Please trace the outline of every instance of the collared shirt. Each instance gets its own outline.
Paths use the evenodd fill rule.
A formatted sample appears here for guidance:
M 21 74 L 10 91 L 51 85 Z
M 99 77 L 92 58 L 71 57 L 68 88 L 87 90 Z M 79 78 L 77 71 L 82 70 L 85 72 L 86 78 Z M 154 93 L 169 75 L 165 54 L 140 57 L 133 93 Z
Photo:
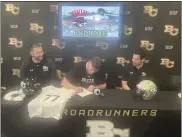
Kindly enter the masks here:
M 139 69 L 132 65 L 130 65 L 124 68 L 123 75 L 123 79 L 121 80 L 126 81 L 128 81 L 128 85 L 130 88 L 131 89 L 135 89 L 137 84 L 143 80 L 150 80 L 154 82 L 154 83 L 156 82 L 152 71 L 150 67 L 146 64 L 145 64 Z

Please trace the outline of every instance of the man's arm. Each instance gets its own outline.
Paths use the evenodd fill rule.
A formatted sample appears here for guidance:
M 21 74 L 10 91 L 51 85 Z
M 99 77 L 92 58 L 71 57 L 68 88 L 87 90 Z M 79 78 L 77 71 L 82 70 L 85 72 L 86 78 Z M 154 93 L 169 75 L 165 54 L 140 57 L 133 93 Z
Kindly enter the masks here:
M 105 82 L 104 84 L 94 85 L 90 85 L 87 90 L 91 92 L 96 88 L 99 89 L 105 89 L 107 86 Z
M 61 87 L 62 86 L 68 89 L 73 89 L 77 92 L 82 92 L 85 90 L 83 89 L 85 88 L 76 86 L 76 82 L 77 83 L 79 78 L 78 73 L 79 68 L 78 65 L 76 65 L 67 73 L 69 74 L 66 74 L 61 83 Z
M 26 70 L 28 64 L 27 61 L 25 61 L 21 64 L 20 69 L 20 79 L 23 80 L 26 76 L 26 72 L 25 74 Z
M 122 80 L 121 85 L 122 89 L 125 90 L 130 90 L 129 86 L 128 85 L 128 81 L 126 81 Z
M 75 86 L 68 81 L 66 77 L 64 77 L 61 83 L 61 87 L 62 86 L 68 89 L 75 89 L 77 87 Z
M 120 72 L 124 74 L 119 74 L 123 76 L 122 80 L 121 81 L 121 88 L 124 90 L 130 90 L 130 87 L 128 85 L 129 75 L 128 68 L 123 68 L 123 71 Z
M 64 77 L 61 83 L 61 87 L 62 86 L 68 89 L 72 89 L 76 91 L 77 93 L 85 91 L 84 90 L 84 88 L 75 86 L 68 81 L 66 77 Z
M 95 86 L 95 88 L 101 89 L 105 89 L 107 85 L 105 82 L 104 84 L 100 84 Z
M 48 59 L 48 66 L 51 70 L 50 74 L 51 72 L 50 79 L 52 84 L 56 84 L 57 86 L 57 84 L 59 80 L 59 79 L 56 72 L 56 66 L 52 60 L 53 59 Z

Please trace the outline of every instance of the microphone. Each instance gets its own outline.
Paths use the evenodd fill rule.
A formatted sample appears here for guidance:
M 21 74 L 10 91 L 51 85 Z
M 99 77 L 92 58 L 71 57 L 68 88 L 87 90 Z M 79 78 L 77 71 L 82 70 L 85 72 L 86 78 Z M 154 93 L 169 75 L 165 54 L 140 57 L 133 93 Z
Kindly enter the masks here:
M 104 93 L 101 93 L 100 89 L 94 88 L 96 89 L 93 89 L 94 96 L 95 95 L 100 96 L 104 96 Z

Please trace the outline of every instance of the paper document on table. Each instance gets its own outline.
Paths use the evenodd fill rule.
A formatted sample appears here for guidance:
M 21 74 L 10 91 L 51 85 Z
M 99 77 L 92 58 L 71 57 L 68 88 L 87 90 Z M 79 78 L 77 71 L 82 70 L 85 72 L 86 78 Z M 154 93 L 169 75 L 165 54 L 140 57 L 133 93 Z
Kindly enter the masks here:
M 84 91 L 80 93 L 77 93 L 78 95 L 82 97 L 93 94 L 94 93 L 87 90 L 85 88 Z
M 181 100 L 181 93 L 178 93 L 178 96 Z

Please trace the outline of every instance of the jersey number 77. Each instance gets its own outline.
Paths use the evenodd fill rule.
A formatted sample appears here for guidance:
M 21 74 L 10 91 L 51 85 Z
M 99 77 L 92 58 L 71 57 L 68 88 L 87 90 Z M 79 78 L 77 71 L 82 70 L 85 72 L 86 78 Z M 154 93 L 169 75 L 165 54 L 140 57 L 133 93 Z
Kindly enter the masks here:
M 46 95 L 46 97 L 42 100 L 45 101 L 49 101 L 53 102 L 59 99 L 61 96 L 57 95 Z

